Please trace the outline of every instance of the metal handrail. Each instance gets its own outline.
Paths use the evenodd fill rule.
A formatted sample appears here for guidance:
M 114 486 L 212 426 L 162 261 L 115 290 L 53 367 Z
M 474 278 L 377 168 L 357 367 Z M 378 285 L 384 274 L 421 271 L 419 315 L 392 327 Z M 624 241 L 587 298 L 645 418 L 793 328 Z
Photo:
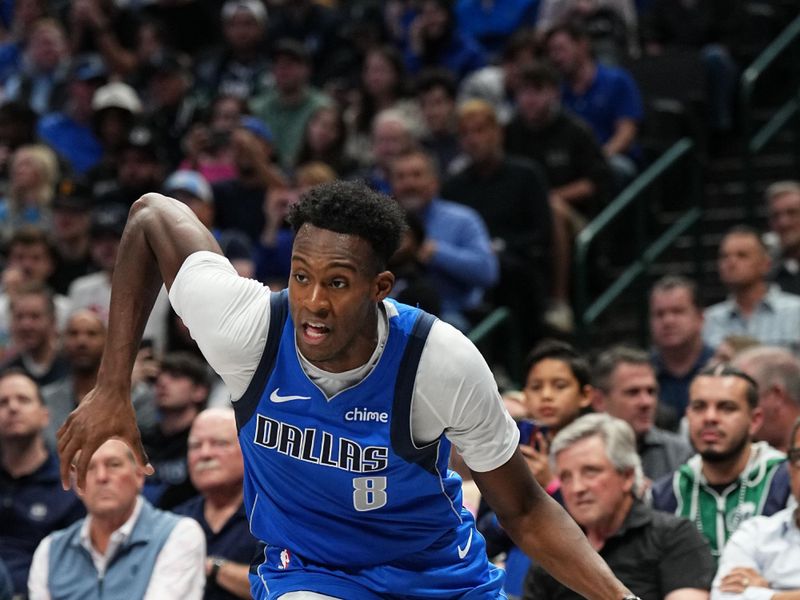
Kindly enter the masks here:
M 800 44 L 794 44 L 800 37 L 800 16 L 798 16 L 768 45 L 744 71 L 740 80 L 740 92 L 739 96 L 743 138 L 742 153 L 744 184 L 744 198 L 748 217 L 752 219 L 755 215 L 754 175 L 753 162 L 754 158 L 781 129 L 794 118 L 796 130 L 796 138 L 800 140 L 800 73 Z M 754 132 L 752 109 L 752 100 L 757 82 L 772 65 L 793 48 L 797 55 L 792 62 L 793 74 L 793 94 L 773 115 L 769 120 Z M 795 166 L 800 168 L 800 152 L 795 152 Z
M 496 333 L 505 332 L 505 336 L 502 341 L 502 346 L 505 366 L 513 383 L 516 383 L 521 375 L 519 371 L 521 367 L 520 340 L 511 311 L 508 307 L 501 306 L 494 309 L 490 314 L 485 317 L 467 333 L 467 337 L 478 347 Z
M 686 212 L 661 235 L 658 239 L 645 249 L 640 258 L 631 263 L 603 293 L 589 306 L 584 310 L 584 324 L 591 325 L 612 303 L 626 289 L 640 276 L 646 273 L 647 268 L 668 248 L 693 225 L 699 221 L 702 216 L 702 210 L 698 207 L 692 207 Z
M 484 339 L 509 320 L 511 315 L 510 310 L 506 307 L 502 306 L 495 309 L 470 330 L 467 337 L 476 345 L 480 344 Z
M 695 143 L 687 138 L 681 138 L 623 191 L 590 223 L 577 236 L 574 255 L 576 334 L 579 342 L 586 343 L 590 335 L 591 327 L 600 315 L 607 310 L 612 303 L 641 276 L 647 273 L 650 266 L 660 254 L 673 244 L 675 240 L 700 220 L 703 216 L 699 161 L 694 157 Z M 641 237 L 638 257 L 597 299 L 590 303 L 588 284 L 588 263 L 590 247 L 597 237 L 629 207 L 635 205 L 642 211 L 647 197 L 645 193 L 684 157 L 689 157 L 691 170 L 690 187 L 692 206 L 656 240 L 645 246 L 641 222 L 637 234 Z M 695 266 L 699 276 L 700 268 L 699 235 L 694 242 L 698 247 Z

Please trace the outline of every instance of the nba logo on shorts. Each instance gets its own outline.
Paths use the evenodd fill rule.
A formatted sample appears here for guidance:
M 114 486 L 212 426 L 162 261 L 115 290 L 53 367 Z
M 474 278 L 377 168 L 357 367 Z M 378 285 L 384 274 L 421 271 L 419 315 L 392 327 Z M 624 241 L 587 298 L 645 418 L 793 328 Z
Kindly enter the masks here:
M 281 562 L 280 569 L 285 569 L 288 567 L 290 560 L 290 553 L 288 549 L 284 549 L 280 555 Z

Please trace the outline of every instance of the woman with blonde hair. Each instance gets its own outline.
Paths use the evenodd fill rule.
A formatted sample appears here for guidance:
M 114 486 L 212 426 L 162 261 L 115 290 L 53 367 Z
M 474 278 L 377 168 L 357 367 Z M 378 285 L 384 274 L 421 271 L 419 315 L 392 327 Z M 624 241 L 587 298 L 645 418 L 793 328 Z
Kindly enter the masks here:
M 55 191 L 55 187 L 59 177 L 59 167 L 56 155 L 50 148 L 42 144 L 31 144 L 19 147 L 11 158 L 10 177 L 7 193 L 0 201 L 0 228 L 3 238 L 7 238 L 16 228 L 23 224 L 33 224 L 49 230 L 51 220 L 50 207 Z

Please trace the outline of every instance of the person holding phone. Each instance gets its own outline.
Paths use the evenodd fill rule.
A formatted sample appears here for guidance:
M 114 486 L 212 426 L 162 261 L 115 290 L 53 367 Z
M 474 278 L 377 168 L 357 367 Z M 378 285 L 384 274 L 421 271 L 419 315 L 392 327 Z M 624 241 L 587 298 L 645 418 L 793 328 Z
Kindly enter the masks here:
M 590 383 L 590 368 L 588 362 L 570 344 L 557 340 L 544 340 L 531 351 L 526 362 L 526 380 L 523 392 L 529 415 L 534 419 L 529 444 L 522 444 L 520 449 L 537 481 L 552 495 L 560 488 L 549 466 L 549 446 L 552 439 L 559 431 L 590 409 L 593 388 Z
M 537 482 L 555 499 L 561 503 L 560 482 L 552 472 L 549 462 L 550 442 L 559 431 L 590 410 L 592 391 L 589 363 L 569 343 L 550 339 L 541 342 L 530 352 L 525 362 L 526 377 L 523 393 L 527 417 L 516 421 L 520 432 L 520 450 Z M 505 568 L 506 572 L 505 592 L 511 600 L 521 597 L 524 579 L 532 561 L 516 546 L 499 526 L 493 514 L 488 512 L 480 519 L 479 529 L 487 539 L 487 548 L 491 556 L 506 552 Z

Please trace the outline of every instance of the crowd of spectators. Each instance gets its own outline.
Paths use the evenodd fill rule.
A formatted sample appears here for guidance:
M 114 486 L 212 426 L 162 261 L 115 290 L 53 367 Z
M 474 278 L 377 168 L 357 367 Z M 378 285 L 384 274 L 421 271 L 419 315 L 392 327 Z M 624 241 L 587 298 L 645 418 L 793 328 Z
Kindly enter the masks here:
M 156 474 L 144 480 L 120 443 L 108 442 L 94 458 L 82 497 L 59 488 L 55 431 L 94 384 L 104 344 L 114 265 L 130 206 L 145 192 L 160 191 L 188 205 L 214 236 L 238 273 L 278 290 L 287 285 L 293 235 L 285 220 L 289 208 L 309 187 L 339 178 L 361 180 L 397 201 L 407 213 L 408 233 L 390 265 L 398 278 L 393 297 L 424 308 L 466 332 L 498 305 L 509 307 L 522 345 L 532 349 L 519 390 L 503 389 L 514 417 L 539 427 L 522 450 L 538 482 L 572 514 L 624 582 L 643 598 L 733 598 L 751 588 L 800 590 L 799 570 L 786 567 L 785 542 L 797 558 L 800 521 L 791 510 L 800 495 L 800 436 L 792 427 L 800 407 L 800 182 L 776 181 L 764 194 L 771 235 L 743 225 L 729 230 L 720 243 L 718 272 L 729 298 L 705 309 L 697 284 L 675 273 L 654 283 L 649 302 L 652 348 L 595 348 L 590 361 L 566 343 L 540 340 L 572 332 L 570 253 L 577 233 L 650 161 L 643 135 L 649 107 L 630 66 L 669 58 L 701 69 L 709 138 L 725 142 L 733 134 L 735 85 L 744 60 L 732 42 L 747 25 L 740 1 L 635 0 L 311 0 L 65 1 L 20 0 L 0 6 L 0 246 L 0 598 L 79 598 L 98 585 L 147 597 L 248 598 L 247 565 L 260 546 L 249 535 L 242 502 L 242 465 L 226 391 L 160 291 L 133 372 L 133 405 Z M 569 592 L 528 561 L 500 529 L 487 506 L 474 506 L 491 555 L 507 566 L 509 597 L 569 597 Z M 752 516 L 774 514 L 763 528 L 737 527 Z M 755 538 L 774 549 L 770 555 L 751 556 Z M 668 570 L 660 588 L 650 584 Z

